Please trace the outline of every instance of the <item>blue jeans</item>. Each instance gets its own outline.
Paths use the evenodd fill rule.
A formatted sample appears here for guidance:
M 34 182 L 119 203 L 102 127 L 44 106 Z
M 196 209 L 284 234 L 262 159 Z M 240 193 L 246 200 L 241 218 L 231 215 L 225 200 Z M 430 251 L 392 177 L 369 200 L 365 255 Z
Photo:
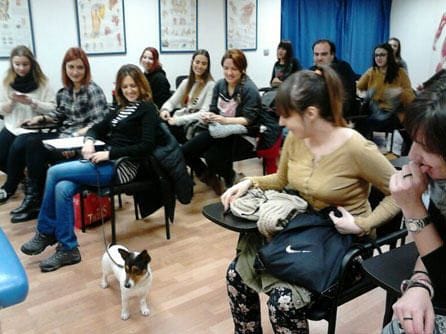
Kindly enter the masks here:
M 81 185 L 101 186 L 105 186 L 109 185 L 113 177 L 113 162 L 109 161 L 103 162 L 96 165 L 90 162 L 81 161 L 77 160 L 58 164 L 52 167 L 48 170 L 43 199 L 38 218 L 37 231 L 43 234 L 55 236 L 63 250 L 70 250 L 77 247 L 77 239 L 74 230 L 74 220 L 73 197 L 79 190 Z

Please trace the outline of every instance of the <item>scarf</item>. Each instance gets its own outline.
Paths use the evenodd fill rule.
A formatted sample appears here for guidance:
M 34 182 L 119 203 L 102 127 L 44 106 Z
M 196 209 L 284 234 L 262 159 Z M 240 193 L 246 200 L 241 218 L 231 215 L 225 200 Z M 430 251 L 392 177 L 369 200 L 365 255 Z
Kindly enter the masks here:
M 10 84 L 11 88 L 12 88 L 17 91 L 23 93 L 28 93 L 33 91 L 37 89 L 38 85 L 33 76 L 32 71 L 29 71 L 26 75 L 22 77 L 17 75 L 14 81 Z
M 443 216 L 446 217 L 446 180 L 434 180 L 436 181 L 431 181 L 430 186 L 430 198 L 435 205 L 440 211 Z

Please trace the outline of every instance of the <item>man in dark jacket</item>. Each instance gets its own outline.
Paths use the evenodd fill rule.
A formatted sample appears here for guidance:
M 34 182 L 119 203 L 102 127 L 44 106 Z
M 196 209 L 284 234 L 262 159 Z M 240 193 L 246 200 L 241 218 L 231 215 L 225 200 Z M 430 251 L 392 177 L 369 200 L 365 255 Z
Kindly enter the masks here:
M 330 65 L 337 73 L 343 83 L 344 89 L 346 94 L 344 103 L 343 112 L 345 117 L 356 115 L 358 106 L 356 102 L 356 75 L 349 63 L 342 60 L 337 59 L 335 54 L 336 50 L 335 44 L 329 40 L 325 39 L 315 41 L 312 47 L 314 63 L 315 65 L 309 69 L 314 70 L 317 65 Z

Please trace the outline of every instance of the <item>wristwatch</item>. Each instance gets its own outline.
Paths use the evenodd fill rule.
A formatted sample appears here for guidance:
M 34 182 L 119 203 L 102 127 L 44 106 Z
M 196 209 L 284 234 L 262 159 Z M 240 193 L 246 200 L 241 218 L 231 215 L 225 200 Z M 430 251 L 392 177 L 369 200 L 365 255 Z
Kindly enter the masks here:
M 418 219 L 407 218 L 403 217 L 403 221 L 407 227 L 408 231 L 416 233 L 420 232 L 421 230 L 431 222 L 429 216 L 426 216 L 426 217 Z

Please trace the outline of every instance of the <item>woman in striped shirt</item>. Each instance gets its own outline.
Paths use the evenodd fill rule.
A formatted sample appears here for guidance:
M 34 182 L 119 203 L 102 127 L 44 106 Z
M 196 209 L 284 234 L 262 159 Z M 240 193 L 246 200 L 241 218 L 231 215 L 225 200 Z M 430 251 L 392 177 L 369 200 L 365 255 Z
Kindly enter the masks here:
M 84 145 L 82 149 L 83 160 L 72 161 L 53 166 L 48 171 L 42 206 L 39 214 L 36 233 L 34 237 L 23 245 L 21 249 L 25 254 L 32 255 L 39 254 L 48 246 L 58 243 L 55 253 L 40 263 L 40 267 L 43 272 L 53 271 L 63 266 L 77 263 L 81 260 L 74 228 L 74 216 L 72 198 L 79 190 L 81 185 L 98 185 L 105 186 L 110 184 L 114 177 L 112 160 L 125 156 L 136 157 L 148 156 L 155 147 L 159 136 L 159 119 L 157 109 L 153 102 L 150 87 L 141 70 L 136 65 L 124 65 L 119 69 L 116 80 L 117 109 L 113 111 L 102 121 L 94 125 L 87 131 Z M 124 178 L 127 182 L 132 174 L 136 175 L 137 165 L 127 165 Z M 103 139 L 107 144 L 107 149 L 103 151 L 96 151 L 94 144 L 96 139 Z

